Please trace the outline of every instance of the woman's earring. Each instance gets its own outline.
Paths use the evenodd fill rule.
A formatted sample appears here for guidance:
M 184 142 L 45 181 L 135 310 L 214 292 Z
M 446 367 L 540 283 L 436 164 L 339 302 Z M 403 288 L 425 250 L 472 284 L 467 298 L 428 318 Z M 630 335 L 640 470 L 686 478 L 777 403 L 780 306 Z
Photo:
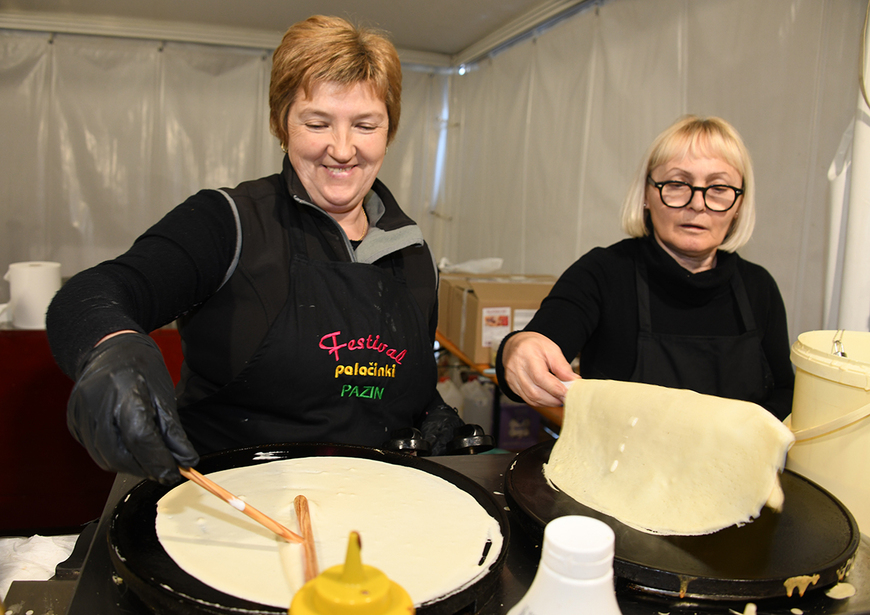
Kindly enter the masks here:
M 285 143 L 284 145 L 283 141 L 281 144 L 281 148 L 284 153 L 287 153 L 287 148 Z

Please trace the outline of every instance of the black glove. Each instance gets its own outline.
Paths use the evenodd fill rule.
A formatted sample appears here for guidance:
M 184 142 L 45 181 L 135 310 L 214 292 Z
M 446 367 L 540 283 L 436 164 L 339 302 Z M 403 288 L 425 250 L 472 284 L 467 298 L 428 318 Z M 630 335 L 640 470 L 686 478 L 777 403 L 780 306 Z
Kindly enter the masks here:
M 198 464 L 199 457 L 187 438 L 177 414 L 173 383 L 158 346 L 149 336 L 136 333 L 123 333 L 102 342 L 88 353 L 77 373 L 77 381 L 70 397 L 67 409 L 67 419 L 70 432 L 88 451 L 97 464 L 103 469 L 147 477 L 170 485 L 181 478 L 177 465 L 188 467 Z
M 448 444 L 453 438 L 454 429 L 465 424 L 454 408 L 442 403 L 426 413 L 422 421 L 420 428 L 424 439 L 432 445 L 431 455 L 440 455 L 444 453 Z

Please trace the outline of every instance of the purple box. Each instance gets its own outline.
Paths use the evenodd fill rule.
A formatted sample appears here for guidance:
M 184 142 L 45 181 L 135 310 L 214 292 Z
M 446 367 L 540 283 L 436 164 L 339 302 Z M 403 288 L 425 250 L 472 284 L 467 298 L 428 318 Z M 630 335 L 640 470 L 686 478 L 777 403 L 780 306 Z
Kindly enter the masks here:
M 503 449 L 510 451 L 519 452 L 538 443 L 540 430 L 541 416 L 538 412 L 528 405 L 513 402 L 502 395 L 500 400 L 498 446 Z

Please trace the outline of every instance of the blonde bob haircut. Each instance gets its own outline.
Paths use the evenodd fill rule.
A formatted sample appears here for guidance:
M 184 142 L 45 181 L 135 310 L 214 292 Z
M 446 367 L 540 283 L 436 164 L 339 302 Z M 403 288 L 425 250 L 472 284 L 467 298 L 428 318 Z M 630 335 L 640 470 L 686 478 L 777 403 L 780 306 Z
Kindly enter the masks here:
M 374 92 L 386 105 L 389 123 L 387 137 L 388 144 L 392 141 L 398 128 L 401 109 L 402 76 L 400 59 L 394 46 L 383 34 L 364 28 L 358 28 L 341 18 L 316 15 L 295 24 L 288 29 L 273 55 L 269 97 L 271 131 L 279 140 L 284 149 L 287 145 L 287 117 L 291 106 L 300 92 L 307 97 L 316 83 L 331 82 L 352 86 L 360 83 L 369 84 Z
M 625 232 L 632 237 L 641 237 L 651 234 L 651 223 L 648 212 L 644 206 L 646 201 L 647 177 L 653 169 L 672 160 L 687 156 L 719 158 L 735 168 L 743 178 L 743 193 L 735 206 L 739 208 L 731 227 L 719 249 L 733 253 L 749 241 L 755 225 L 755 189 L 751 158 L 738 132 L 725 120 L 715 117 L 702 118 L 689 115 L 681 118 L 656 137 L 649 149 L 631 184 L 622 209 L 622 226 Z

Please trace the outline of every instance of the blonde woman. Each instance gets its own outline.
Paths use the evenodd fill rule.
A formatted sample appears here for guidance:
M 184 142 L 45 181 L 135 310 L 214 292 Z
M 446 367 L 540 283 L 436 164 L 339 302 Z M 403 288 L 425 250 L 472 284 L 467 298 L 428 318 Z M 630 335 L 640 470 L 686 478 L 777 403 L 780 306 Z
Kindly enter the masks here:
M 509 396 L 540 406 L 561 406 L 566 390 L 565 382 L 576 378 L 568 363 L 580 353 L 580 377 L 642 382 L 760 403 L 782 420 L 791 410 L 794 376 L 790 360 L 785 308 L 775 281 L 763 267 L 744 260 L 735 252 L 751 238 L 755 220 L 754 181 L 750 156 L 737 131 L 723 119 L 686 116 L 658 135 L 646 154 L 623 205 L 622 226 L 630 238 L 606 248 L 594 249 L 575 262 L 560 278 L 526 329 L 505 339 L 497 357 L 498 381 Z

